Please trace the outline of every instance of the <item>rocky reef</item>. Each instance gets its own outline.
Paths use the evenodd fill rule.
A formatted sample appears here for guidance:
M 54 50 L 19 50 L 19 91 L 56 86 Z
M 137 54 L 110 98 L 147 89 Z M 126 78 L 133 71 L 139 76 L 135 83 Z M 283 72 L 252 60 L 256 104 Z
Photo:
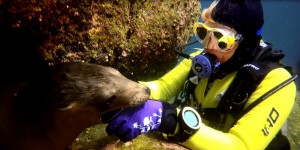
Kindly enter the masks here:
M 188 41 L 192 34 L 192 24 L 197 21 L 200 13 L 200 4 L 198 0 L 187 0 L 183 1 L 179 0 L 112 0 L 110 1 L 104 0 L 6 0 L 0 0 L 0 18 L 1 30 L 7 32 L 15 30 L 25 30 L 37 40 L 26 42 L 37 49 L 42 55 L 44 59 L 50 65 L 62 62 L 77 61 L 81 61 L 99 64 L 113 67 L 117 69 L 130 79 L 139 80 L 147 80 L 159 77 L 169 70 L 176 62 L 178 57 L 172 50 L 173 47 Z M 18 44 L 18 40 L 13 43 Z

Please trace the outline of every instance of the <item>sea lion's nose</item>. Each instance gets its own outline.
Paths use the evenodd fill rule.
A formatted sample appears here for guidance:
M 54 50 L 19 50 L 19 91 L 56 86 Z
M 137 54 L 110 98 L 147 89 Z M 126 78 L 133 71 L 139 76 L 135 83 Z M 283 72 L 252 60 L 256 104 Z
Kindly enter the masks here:
M 146 91 L 150 96 L 151 92 L 150 89 L 146 86 L 145 92 Z
M 146 86 L 142 84 L 139 84 L 139 85 L 146 93 L 150 95 L 151 94 L 151 90 Z

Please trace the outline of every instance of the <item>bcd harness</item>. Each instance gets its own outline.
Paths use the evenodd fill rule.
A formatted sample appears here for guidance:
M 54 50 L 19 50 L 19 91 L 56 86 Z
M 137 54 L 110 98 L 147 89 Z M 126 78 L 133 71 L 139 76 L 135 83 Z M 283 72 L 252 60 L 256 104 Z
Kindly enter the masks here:
M 186 82 L 183 90 L 175 99 L 173 105 L 177 106 L 181 105 L 181 107 L 188 105 L 193 104 L 200 113 L 201 117 L 209 121 L 209 126 L 222 131 L 227 132 L 224 128 L 225 122 L 229 114 L 233 116 L 234 120 L 231 127 L 245 114 L 262 101 L 277 91 L 290 83 L 296 79 L 297 75 L 295 75 L 290 67 L 282 65 L 279 61 L 284 57 L 284 54 L 279 51 L 273 50 L 271 44 L 267 44 L 267 46 L 263 47 L 259 47 L 259 50 L 257 50 L 254 58 L 251 62 L 244 64 L 238 71 L 235 78 L 232 82 L 229 87 L 221 98 L 216 108 L 201 108 L 201 105 L 196 104 L 194 93 L 196 85 L 189 80 L 191 77 L 195 76 L 191 70 L 187 81 Z M 272 70 L 281 67 L 282 67 L 289 71 L 293 76 L 264 94 L 251 104 L 245 109 L 243 109 L 248 99 L 267 74 Z

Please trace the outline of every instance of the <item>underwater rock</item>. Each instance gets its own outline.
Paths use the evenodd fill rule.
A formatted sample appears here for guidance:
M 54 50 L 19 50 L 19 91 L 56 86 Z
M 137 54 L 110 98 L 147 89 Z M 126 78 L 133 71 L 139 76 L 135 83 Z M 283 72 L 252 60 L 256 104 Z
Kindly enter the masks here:
M 102 0 L 49 0 L 45 1 L 33 0 L 0 0 L 0 21 L 1 25 L 14 30 L 30 30 L 40 41 L 35 47 L 41 52 L 45 60 L 50 64 L 74 61 L 94 63 L 113 67 L 117 69 L 128 78 L 136 80 L 149 80 L 159 77 L 168 71 L 177 61 L 178 56 L 172 51 L 173 47 L 188 41 L 192 34 L 192 24 L 197 21 L 200 13 L 200 4 L 198 0 L 176 0 L 168 1 L 158 0 L 154 1 L 150 0 L 114 0 L 110 1 Z

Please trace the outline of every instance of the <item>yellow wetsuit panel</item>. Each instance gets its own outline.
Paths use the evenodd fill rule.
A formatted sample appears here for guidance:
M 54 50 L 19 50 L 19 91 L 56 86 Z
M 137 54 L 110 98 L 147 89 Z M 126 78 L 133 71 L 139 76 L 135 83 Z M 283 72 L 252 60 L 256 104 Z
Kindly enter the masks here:
M 292 83 L 281 89 L 256 106 L 246 114 L 226 133 L 214 129 L 203 123 L 200 129 L 192 136 L 188 140 L 180 144 L 192 149 L 207 149 L 211 150 L 228 149 L 232 150 L 236 149 L 240 150 L 245 149 L 251 149 L 255 150 L 260 149 L 264 149 L 282 127 L 292 109 L 296 94 L 296 87 L 294 81 Z M 183 85 L 187 78 L 191 65 L 191 61 L 186 59 L 185 59 L 177 65 L 177 66 L 164 76 L 157 80 L 149 82 L 140 82 L 146 85 L 151 89 L 151 98 L 153 99 L 168 100 L 177 94 L 182 89 Z M 204 93 L 207 83 L 207 79 L 202 79 L 195 89 L 196 99 L 201 103 L 203 108 L 212 108 L 216 107 L 218 103 L 217 98 L 220 94 L 224 93 L 236 75 L 236 71 L 222 79 L 218 79 L 214 81 L 212 86 L 205 97 Z M 268 73 L 264 80 L 260 84 L 250 97 L 246 104 L 246 107 L 262 95 L 287 79 L 291 76 L 288 71 L 282 68 L 277 68 Z M 225 126 L 229 127 L 232 122 L 227 121 Z
M 150 98 L 153 99 L 165 101 L 169 100 L 177 94 L 178 94 L 184 85 L 185 82 L 188 76 L 189 72 L 191 68 L 191 63 L 192 63 L 190 59 L 183 59 L 180 63 L 165 75 L 157 80 L 146 82 L 140 81 L 140 83 L 145 85 L 150 88 L 151 93 Z M 202 51 L 198 51 L 191 54 L 191 56 L 195 56 L 195 55 L 200 53 Z
M 269 97 L 259 104 L 246 114 L 230 129 L 228 133 L 224 133 L 209 127 L 204 124 L 202 126 L 197 133 L 193 135 L 190 139 L 182 144 L 192 149 L 207 149 L 211 150 L 216 149 L 229 149 L 231 150 L 236 149 L 240 150 L 245 149 L 251 149 L 255 150 L 260 149 L 264 149 L 268 144 L 272 140 L 283 125 L 285 121 L 286 121 L 294 103 L 295 98 L 296 94 L 296 87 L 294 83 L 292 83 L 281 89 Z M 258 87 L 256 91 L 252 94 L 247 103 L 246 107 L 266 92 L 272 88 L 276 86 L 291 76 L 284 68 L 278 68 L 271 71 L 265 78 Z

